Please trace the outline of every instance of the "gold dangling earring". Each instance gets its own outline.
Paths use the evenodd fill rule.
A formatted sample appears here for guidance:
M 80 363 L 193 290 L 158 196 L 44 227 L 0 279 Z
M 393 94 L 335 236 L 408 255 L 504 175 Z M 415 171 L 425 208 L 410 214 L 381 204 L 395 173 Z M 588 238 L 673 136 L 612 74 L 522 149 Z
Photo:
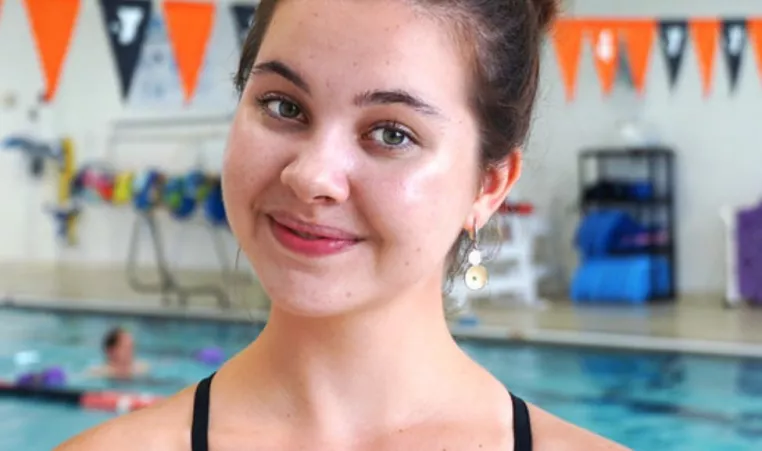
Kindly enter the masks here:
M 472 248 L 468 255 L 468 261 L 470 266 L 465 273 L 465 283 L 468 288 L 475 291 L 483 288 L 487 285 L 489 276 L 486 267 L 482 265 L 482 256 L 481 251 L 478 246 L 478 231 L 475 218 L 473 229 L 469 232 L 472 242 Z

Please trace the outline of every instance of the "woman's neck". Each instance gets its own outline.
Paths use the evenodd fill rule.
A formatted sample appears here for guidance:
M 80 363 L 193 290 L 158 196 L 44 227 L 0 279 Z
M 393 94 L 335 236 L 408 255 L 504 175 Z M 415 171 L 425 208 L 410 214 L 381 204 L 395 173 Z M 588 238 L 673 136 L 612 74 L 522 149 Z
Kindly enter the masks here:
M 469 361 L 450 335 L 444 316 L 438 285 L 433 284 L 377 308 L 333 318 L 304 318 L 273 307 L 267 327 L 242 358 L 252 366 L 250 374 L 258 374 L 255 385 L 268 387 L 275 401 L 293 417 L 298 417 L 322 430 L 354 434 L 365 424 L 394 426 L 420 421 L 435 413 L 462 378 L 463 373 L 472 370 Z

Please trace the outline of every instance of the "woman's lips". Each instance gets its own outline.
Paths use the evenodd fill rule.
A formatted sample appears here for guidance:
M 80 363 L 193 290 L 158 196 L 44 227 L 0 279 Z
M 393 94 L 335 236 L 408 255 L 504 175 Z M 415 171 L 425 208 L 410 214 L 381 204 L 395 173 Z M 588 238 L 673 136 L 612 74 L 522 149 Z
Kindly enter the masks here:
M 363 240 L 356 235 L 338 228 L 306 222 L 287 214 L 276 213 L 268 215 L 273 236 L 282 246 L 295 253 L 312 257 L 326 256 L 336 254 L 347 250 Z

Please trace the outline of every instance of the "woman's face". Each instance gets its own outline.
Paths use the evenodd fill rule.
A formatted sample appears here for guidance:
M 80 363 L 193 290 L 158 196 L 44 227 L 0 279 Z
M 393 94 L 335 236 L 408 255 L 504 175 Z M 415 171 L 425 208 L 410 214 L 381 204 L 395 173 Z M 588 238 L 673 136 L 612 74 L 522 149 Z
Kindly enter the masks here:
M 290 0 L 280 3 L 271 22 L 239 106 L 229 140 L 223 176 L 224 199 L 231 227 L 269 296 L 278 307 L 303 315 L 322 316 L 345 312 L 402 296 L 440 290 L 446 255 L 460 232 L 475 217 L 481 177 L 478 167 L 478 126 L 468 104 L 468 66 L 447 24 L 402 1 Z
M 121 332 L 116 343 L 109 352 L 109 357 L 112 363 L 119 365 L 123 365 L 132 364 L 134 357 L 134 341 L 132 335 L 126 332 Z

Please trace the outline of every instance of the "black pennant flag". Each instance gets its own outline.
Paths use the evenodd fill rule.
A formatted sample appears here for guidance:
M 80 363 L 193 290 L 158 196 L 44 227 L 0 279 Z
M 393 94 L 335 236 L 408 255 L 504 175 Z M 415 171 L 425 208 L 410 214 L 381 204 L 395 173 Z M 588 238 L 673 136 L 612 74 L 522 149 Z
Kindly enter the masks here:
M 117 63 L 121 84 L 122 99 L 127 97 L 144 42 L 147 27 L 151 13 L 153 3 L 149 0 L 101 0 L 102 15 L 110 40 L 112 50 Z
M 233 14 L 240 45 L 243 46 L 249 30 L 253 23 L 256 10 L 256 6 L 250 5 L 232 5 L 231 9 Z
M 661 21 L 659 32 L 662 52 L 667 63 L 669 74 L 670 86 L 674 88 L 677 79 L 680 71 L 688 39 L 688 28 L 687 21 Z
M 729 73 L 731 91 L 735 90 L 738 79 L 744 51 L 745 51 L 748 39 L 746 21 L 742 19 L 736 19 L 732 20 L 727 20 L 723 21 L 722 34 L 722 46 Z

